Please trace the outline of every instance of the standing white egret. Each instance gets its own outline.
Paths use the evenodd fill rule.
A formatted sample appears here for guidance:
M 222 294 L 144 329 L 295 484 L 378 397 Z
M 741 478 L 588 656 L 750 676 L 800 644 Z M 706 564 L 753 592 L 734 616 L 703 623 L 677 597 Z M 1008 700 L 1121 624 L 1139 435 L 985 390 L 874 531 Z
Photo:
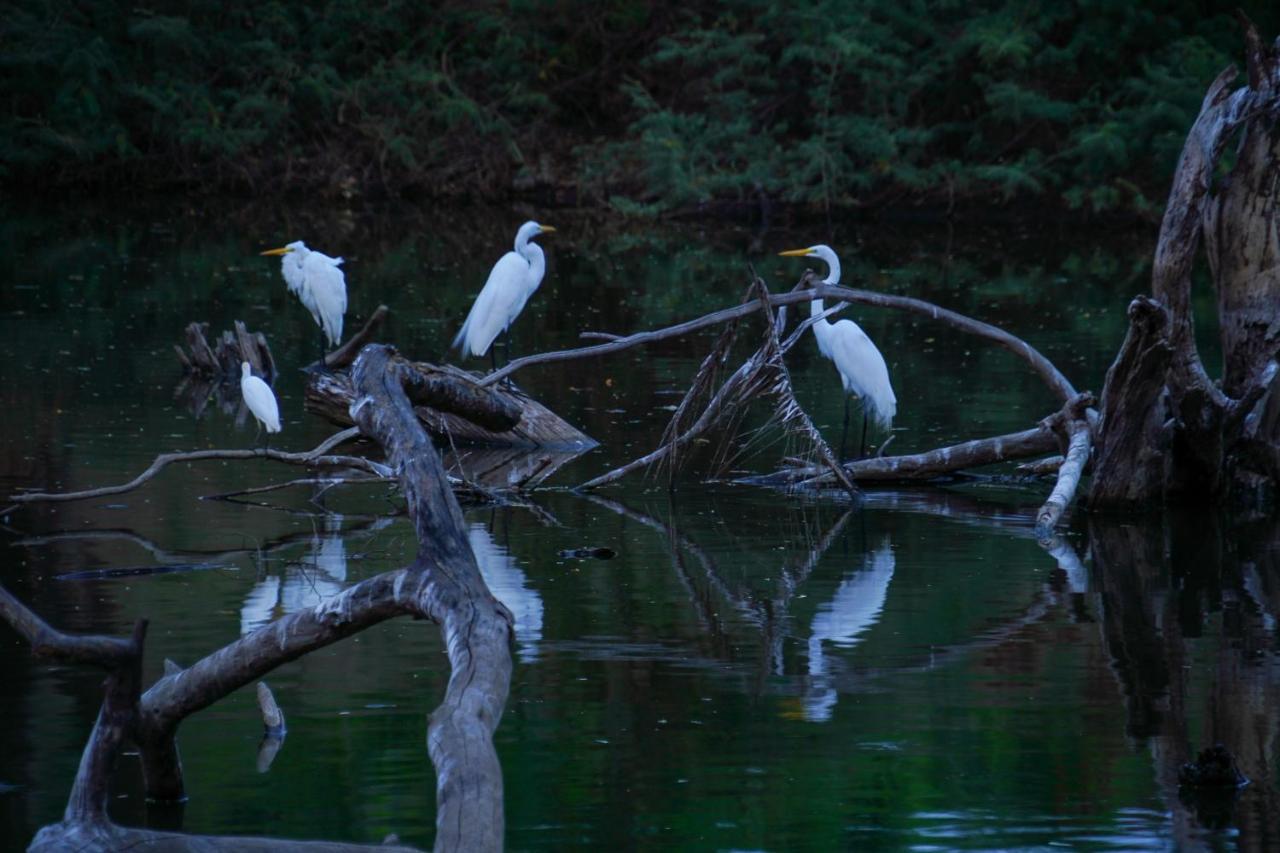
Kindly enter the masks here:
M 555 232 L 556 228 L 529 221 L 520 226 L 515 239 L 514 250 L 503 255 L 494 265 L 485 284 L 472 307 L 462 327 L 452 342 L 452 346 L 461 348 L 464 355 L 482 356 L 490 347 L 498 335 L 506 330 L 522 310 L 530 296 L 538 289 L 545 272 L 545 256 L 540 246 L 530 240 L 539 234 Z
M 341 342 L 344 315 L 347 307 L 347 294 L 344 274 L 340 267 L 344 258 L 334 258 L 308 248 L 303 241 L 295 241 L 283 247 L 262 252 L 262 256 L 282 256 L 282 270 L 289 292 L 294 293 L 311 313 L 322 334 L 322 362 L 324 341 L 334 348 Z
M 243 398 L 250 411 L 259 422 L 261 428 L 265 427 L 268 434 L 267 442 L 269 442 L 269 434 L 282 431 L 277 400 L 269 385 L 260 378 L 252 374 L 250 364 L 246 361 L 242 361 L 241 389 Z
M 852 320 L 842 319 L 833 324 L 823 317 L 812 326 L 821 354 L 833 361 L 841 377 L 845 396 L 844 424 L 840 454 L 843 459 L 848 426 L 848 394 L 856 395 L 863 404 L 863 424 L 860 456 L 865 454 L 867 415 L 871 415 L 882 428 L 889 429 L 896 412 L 896 397 L 892 388 L 884 358 L 865 332 Z M 824 284 L 835 285 L 839 284 L 841 271 L 838 257 L 830 247 L 819 244 L 807 248 L 784 251 L 779 254 L 787 257 L 815 256 L 828 264 L 829 272 Z M 819 298 L 811 301 L 811 316 L 819 316 L 824 310 L 823 300 Z

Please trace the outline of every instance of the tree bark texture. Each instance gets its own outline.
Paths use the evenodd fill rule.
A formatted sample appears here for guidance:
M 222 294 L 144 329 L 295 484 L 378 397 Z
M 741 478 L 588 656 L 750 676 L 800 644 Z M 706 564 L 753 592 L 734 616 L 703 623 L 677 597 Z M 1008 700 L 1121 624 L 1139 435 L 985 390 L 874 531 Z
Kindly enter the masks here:
M 1184 147 L 1173 181 L 1153 262 L 1152 299 L 1140 297 L 1129 306 L 1130 331 L 1107 376 L 1095 466 L 1088 499 L 1096 507 L 1121 508 L 1168 503 L 1219 503 L 1268 485 L 1273 494 L 1280 475 L 1280 401 L 1275 397 L 1276 357 L 1280 349 L 1280 149 L 1280 49 L 1262 46 L 1254 27 L 1245 20 L 1248 86 L 1229 91 L 1236 70 L 1227 69 L 1211 83 Z M 1191 304 L 1192 275 L 1202 236 L 1218 301 L 1225 364 L 1222 384 L 1211 381 L 1196 349 Z M 1240 131 L 1235 164 L 1227 176 L 1213 183 L 1225 147 Z
M 518 391 L 487 387 L 474 376 L 456 368 L 409 361 L 396 357 L 398 370 L 405 380 L 405 392 L 416 408 L 416 414 L 430 435 L 442 444 L 500 447 L 537 447 L 551 450 L 580 451 L 596 447 L 596 442 L 560 418 L 540 403 Z M 356 396 L 352 379 L 343 373 L 315 373 L 310 378 L 306 391 L 306 408 L 338 425 L 349 426 L 354 422 L 350 412 Z

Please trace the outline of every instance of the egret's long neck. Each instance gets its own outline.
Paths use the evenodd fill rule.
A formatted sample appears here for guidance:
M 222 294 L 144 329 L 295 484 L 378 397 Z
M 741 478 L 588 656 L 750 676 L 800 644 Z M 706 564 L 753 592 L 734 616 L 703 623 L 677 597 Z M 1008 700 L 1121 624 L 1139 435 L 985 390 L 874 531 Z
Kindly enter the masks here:
M 820 345 L 825 346 L 825 340 L 827 335 L 833 326 L 828 319 L 825 317 L 816 321 L 813 325 L 813 331 L 815 335 L 819 340 Z M 811 316 L 816 317 L 822 314 L 824 310 L 824 300 L 821 298 L 816 298 L 811 301 Z
M 533 289 L 536 290 L 545 272 L 545 255 L 538 243 L 528 242 L 522 247 L 517 249 L 523 257 L 527 259 L 530 265 L 530 279 L 533 283 Z

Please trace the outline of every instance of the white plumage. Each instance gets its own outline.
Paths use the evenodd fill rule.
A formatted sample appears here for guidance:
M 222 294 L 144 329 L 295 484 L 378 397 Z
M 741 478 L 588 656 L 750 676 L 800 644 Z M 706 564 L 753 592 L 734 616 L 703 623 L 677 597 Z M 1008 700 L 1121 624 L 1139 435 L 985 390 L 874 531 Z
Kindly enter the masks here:
M 344 316 L 347 306 L 347 296 L 344 273 L 340 268 L 344 258 L 334 258 L 308 248 L 303 241 L 295 241 L 281 248 L 260 253 L 267 256 L 282 255 L 282 273 L 289 291 L 297 296 L 310 313 L 331 346 L 336 346 L 341 342 Z
M 281 425 L 277 401 L 271 388 L 259 377 L 252 375 L 250 363 L 242 362 L 241 390 L 243 398 L 250 411 L 269 433 L 281 432 Z
M 462 327 L 453 340 L 452 345 L 461 348 L 464 355 L 483 356 L 498 335 L 509 327 L 522 310 L 530 296 L 538 289 L 545 272 L 545 257 L 541 247 L 530 240 L 541 233 L 553 233 L 556 228 L 529 221 L 521 226 L 516 235 L 514 250 L 503 255 L 493 267 L 485 284 L 472 307 Z
M 881 353 L 861 328 L 852 320 L 842 319 L 833 324 L 824 318 L 814 324 L 813 329 L 820 351 L 834 363 L 840 375 L 845 392 L 856 395 L 862 402 L 865 412 L 883 428 L 889 428 L 896 413 L 896 398 L 890 382 L 886 363 Z M 784 256 L 815 256 L 826 262 L 830 268 L 825 284 L 838 285 L 840 278 L 840 264 L 837 256 L 828 246 L 819 244 L 805 249 L 782 252 Z M 824 311 L 823 299 L 816 299 L 811 301 L 811 316 L 818 316 Z

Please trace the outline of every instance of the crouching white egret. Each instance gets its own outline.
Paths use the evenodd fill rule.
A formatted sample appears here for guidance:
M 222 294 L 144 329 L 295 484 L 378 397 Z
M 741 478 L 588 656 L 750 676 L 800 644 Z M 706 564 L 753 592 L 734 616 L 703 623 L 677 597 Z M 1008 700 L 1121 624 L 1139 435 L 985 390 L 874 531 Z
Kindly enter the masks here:
M 334 258 L 308 248 L 303 241 L 295 241 L 283 247 L 262 252 L 262 256 L 282 256 L 282 270 L 289 292 L 294 293 L 311 313 L 322 334 L 322 363 L 325 343 L 334 348 L 341 342 L 344 316 L 347 306 L 347 294 L 344 274 L 340 267 L 344 258 Z
M 863 409 L 863 424 L 860 456 L 865 454 L 867 417 L 871 416 L 882 428 L 889 429 L 896 412 L 896 397 L 891 385 L 885 360 L 879 350 L 861 328 L 851 319 L 842 319 L 833 324 L 823 317 L 812 326 L 821 353 L 834 363 L 841 377 L 845 396 L 844 428 L 842 433 L 841 454 L 843 459 L 848 426 L 848 395 L 852 394 L 860 399 Z M 838 257 L 830 247 L 819 244 L 807 248 L 784 251 L 780 255 L 789 257 L 814 256 L 825 262 L 830 270 L 824 284 L 835 285 L 839 284 L 841 271 Z M 819 298 L 811 301 L 811 316 L 819 316 L 824 310 L 823 300 Z
M 452 342 L 452 346 L 461 348 L 463 355 L 481 356 L 488 350 L 498 335 L 506 330 L 520 313 L 531 295 L 538 289 L 545 272 L 545 256 L 540 246 L 530 241 L 533 237 L 546 233 L 554 233 L 556 228 L 528 220 L 519 229 L 515 239 L 514 250 L 503 255 L 494 265 L 485 284 L 472 307 L 462 327 Z M 493 362 L 496 368 L 496 353 Z
M 242 361 L 241 389 L 243 398 L 250 411 L 259 423 L 259 429 L 265 428 L 268 436 L 265 442 L 269 443 L 269 434 L 281 432 L 281 425 L 277 400 L 270 386 L 260 378 L 253 375 L 250 364 L 246 361 Z

